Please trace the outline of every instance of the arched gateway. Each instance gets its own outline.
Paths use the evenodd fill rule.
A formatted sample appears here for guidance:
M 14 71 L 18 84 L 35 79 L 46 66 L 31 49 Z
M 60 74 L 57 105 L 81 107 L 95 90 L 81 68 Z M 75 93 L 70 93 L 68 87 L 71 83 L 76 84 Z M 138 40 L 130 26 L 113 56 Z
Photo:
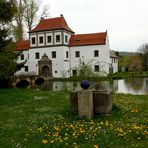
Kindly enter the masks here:
M 52 77 L 52 62 L 45 53 L 44 54 L 41 59 L 41 60 L 38 61 L 39 69 L 39 75 L 45 76 Z

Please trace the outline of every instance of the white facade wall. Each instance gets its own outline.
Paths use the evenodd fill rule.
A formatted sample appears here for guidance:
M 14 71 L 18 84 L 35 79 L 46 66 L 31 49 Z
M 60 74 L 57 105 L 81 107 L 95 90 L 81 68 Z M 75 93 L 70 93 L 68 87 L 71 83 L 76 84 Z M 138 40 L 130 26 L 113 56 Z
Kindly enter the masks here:
M 52 62 L 52 76 L 55 77 L 69 77 L 69 58 L 66 58 L 66 51 L 70 52 L 69 51 L 69 48 L 65 46 L 58 46 L 56 47 L 49 47 L 39 48 L 31 49 L 29 50 L 29 54 L 31 58 L 30 60 L 29 58 L 29 63 L 32 63 L 28 66 L 30 66 L 29 69 L 33 71 L 38 74 L 39 74 L 39 71 L 38 62 L 42 57 L 45 53 Z M 56 52 L 56 58 L 52 58 L 52 52 Z M 37 54 L 35 53 L 39 53 L 39 59 L 36 59 L 35 55 Z
M 21 63 L 26 61 L 25 65 L 23 66 L 28 66 L 28 71 L 25 71 L 25 68 L 23 67 L 17 72 L 15 73 L 16 75 L 21 74 L 27 74 L 29 70 L 29 61 L 28 63 L 29 57 L 29 50 L 24 50 L 18 58 L 17 63 Z M 23 55 L 24 58 L 23 59 L 21 58 Z
M 110 58 L 109 49 L 108 45 L 93 45 L 89 46 L 80 46 L 70 47 L 70 57 L 71 61 L 70 64 L 71 70 L 73 70 L 80 66 L 80 61 L 84 62 L 84 63 L 92 66 L 92 70 L 94 71 L 94 67 L 95 65 L 99 65 L 99 71 L 105 73 L 109 74 Z M 97 57 L 94 56 L 94 51 L 97 50 L 98 50 L 99 54 L 99 56 Z M 78 51 L 80 52 L 80 57 L 75 57 L 75 52 Z M 72 74 L 72 71 L 71 72 Z

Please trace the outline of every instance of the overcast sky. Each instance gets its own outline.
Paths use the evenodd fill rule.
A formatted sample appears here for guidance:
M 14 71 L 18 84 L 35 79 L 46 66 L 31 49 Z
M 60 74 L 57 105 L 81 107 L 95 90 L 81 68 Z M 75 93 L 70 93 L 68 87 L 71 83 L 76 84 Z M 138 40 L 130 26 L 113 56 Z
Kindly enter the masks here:
M 43 4 L 48 4 L 49 6 L 49 10 L 51 17 L 57 17 L 61 15 L 59 14 L 63 14 L 70 28 L 77 34 L 92 33 L 108 31 L 109 40 L 110 42 L 110 46 L 112 50 L 121 51 L 136 51 L 139 46 L 145 43 L 148 43 L 148 0 L 43 0 Z

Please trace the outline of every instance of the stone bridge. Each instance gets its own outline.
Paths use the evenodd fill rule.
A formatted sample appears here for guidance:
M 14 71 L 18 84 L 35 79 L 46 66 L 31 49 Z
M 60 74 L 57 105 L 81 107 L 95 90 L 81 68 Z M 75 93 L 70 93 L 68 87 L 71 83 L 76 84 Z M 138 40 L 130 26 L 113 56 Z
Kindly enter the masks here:
M 32 86 L 37 85 L 40 83 L 44 83 L 44 82 L 52 79 L 52 77 L 39 75 L 15 75 L 17 76 L 13 76 L 12 81 L 12 86 L 15 87 L 20 83 L 25 83 Z

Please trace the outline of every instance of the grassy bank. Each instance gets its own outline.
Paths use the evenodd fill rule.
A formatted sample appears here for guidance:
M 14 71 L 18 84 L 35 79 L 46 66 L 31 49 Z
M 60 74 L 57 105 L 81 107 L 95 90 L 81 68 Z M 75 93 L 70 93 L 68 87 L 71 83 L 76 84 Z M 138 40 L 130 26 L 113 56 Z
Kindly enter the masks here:
M 0 147 L 27 147 L 31 148 L 50 147 L 56 148 L 59 147 L 78 147 L 83 148 L 87 147 L 104 148 L 111 147 L 115 148 L 120 147 L 139 147 L 147 147 L 148 129 L 148 109 L 147 111 L 148 101 L 147 96 L 138 96 L 118 94 L 113 94 L 113 109 L 112 114 L 108 116 L 102 115 L 98 115 L 92 120 L 80 120 L 75 116 L 70 113 L 69 100 L 69 92 L 53 92 L 33 90 L 21 89 L 1 89 L 0 92 Z
M 136 72 L 117 72 L 119 73 L 110 74 L 108 77 L 108 78 L 113 79 L 119 79 L 132 78 L 140 78 L 138 77 L 143 78 L 144 78 L 148 77 L 148 72 L 138 72 L 140 73 Z
M 77 82 L 75 81 L 80 81 L 86 79 L 92 81 L 101 81 L 106 80 L 111 81 L 113 79 L 119 79 L 134 78 L 144 78 L 148 77 L 148 72 L 118 72 L 117 73 L 109 74 L 107 77 L 105 76 L 88 77 L 78 77 L 62 78 L 54 78 L 53 81 L 60 81 L 60 82 L 64 81 L 68 82 L 67 81 Z

